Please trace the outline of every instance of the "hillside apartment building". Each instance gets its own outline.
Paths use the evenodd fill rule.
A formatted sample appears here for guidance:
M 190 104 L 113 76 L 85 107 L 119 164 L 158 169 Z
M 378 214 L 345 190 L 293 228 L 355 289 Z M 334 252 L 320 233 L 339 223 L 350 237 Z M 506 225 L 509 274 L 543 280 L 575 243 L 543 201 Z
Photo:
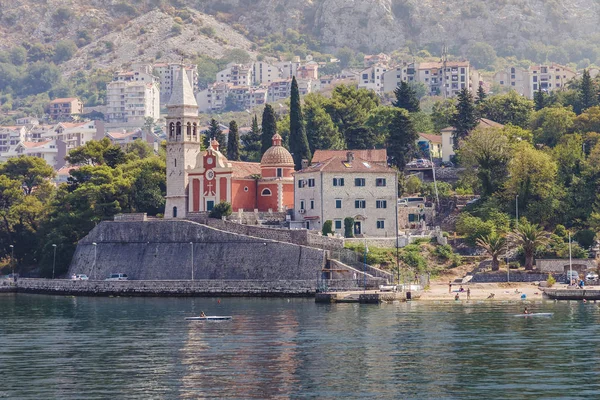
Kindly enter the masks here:
M 69 120 L 73 118 L 73 116 L 83 114 L 83 103 L 77 98 L 58 98 L 53 100 L 49 104 L 48 109 L 48 113 L 51 119 L 56 121 L 65 120 Z
M 526 69 L 515 66 L 509 67 L 502 71 L 498 72 L 494 75 L 494 81 L 503 87 L 514 90 L 518 93 L 531 99 L 533 99 L 535 93 L 540 89 L 544 92 L 548 93 L 554 90 L 563 88 L 569 81 L 577 76 L 577 73 L 569 68 L 561 65 L 552 63 L 544 65 L 534 65 L 530 66 Z

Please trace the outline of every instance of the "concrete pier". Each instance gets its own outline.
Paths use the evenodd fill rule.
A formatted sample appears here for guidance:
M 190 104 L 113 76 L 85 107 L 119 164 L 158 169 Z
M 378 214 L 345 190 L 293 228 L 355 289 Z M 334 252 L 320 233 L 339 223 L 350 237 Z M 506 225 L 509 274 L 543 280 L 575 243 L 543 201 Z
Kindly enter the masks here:
M 315 296 L 315 302 L 320 303 L 350 303 L 373 304 L 378 304 L 383 302 L 404 301 L 420 298 L 420 292 L 399 292 L 363 291 L 353 291 L 351 292 L 333 292 L 317 293 Z
M 545 296 L 551 299 L 558 300 L 600 300 L 600 290 L 598 289 L 554 289 L 548 288 L 544 290 Z

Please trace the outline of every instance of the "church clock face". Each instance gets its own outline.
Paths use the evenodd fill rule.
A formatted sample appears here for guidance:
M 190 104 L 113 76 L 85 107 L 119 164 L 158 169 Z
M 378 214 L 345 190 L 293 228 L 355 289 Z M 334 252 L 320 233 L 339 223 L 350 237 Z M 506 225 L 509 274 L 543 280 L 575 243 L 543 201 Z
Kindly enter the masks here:
M 212 180 L 214 178 L 215 174 L 213 170 L 211 169 L 206 172 L 206 177 L 208 180 Z
M 211 165 L 213 161 L 212 157 L 208 157 L 207 160 L 207 164 L 210 165 Z

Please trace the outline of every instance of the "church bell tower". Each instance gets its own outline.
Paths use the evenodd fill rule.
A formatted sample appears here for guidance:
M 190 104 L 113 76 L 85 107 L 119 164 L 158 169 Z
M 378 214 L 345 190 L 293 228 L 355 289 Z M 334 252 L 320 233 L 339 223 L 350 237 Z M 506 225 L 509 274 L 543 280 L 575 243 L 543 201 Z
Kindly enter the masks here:
M 198 106 L 194 96 L 192 87 L 182 64 L 179 70 L 179 75 L 173 86 L 171 97 L 167 105 L 168 114 L 166 118 L 167 140 L 166 153 L 167 192 L 164 219 L 185 218 L 189 210 L 189 198 L 188 177 L 185 169 L 195 168 L 196 157 L 200 150 L 200 132 L 198 110 Z

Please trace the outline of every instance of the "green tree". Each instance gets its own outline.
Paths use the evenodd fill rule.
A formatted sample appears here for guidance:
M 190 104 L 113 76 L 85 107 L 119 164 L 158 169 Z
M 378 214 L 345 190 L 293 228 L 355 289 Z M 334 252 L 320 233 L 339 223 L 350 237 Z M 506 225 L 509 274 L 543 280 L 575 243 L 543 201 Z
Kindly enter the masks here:
M 355 237 L 354 236 L 354 218 L 350 217 L 346 217 L 345 219 L 344 217 L 344 237 L 349 238 Z
M 304 117 L 306 124 L 306 133 L 311 153 L 318 149 L 340 149 L 344 148 L 343 140 L 339 131 L 329 115 L 325 110 L 322 104 L 322 96 L 310 93 L 304 97 Z
M 0 174 L 6 176 L 10 179 L 20 182 L 22 188 L 25 194 L 28 195 L 32 194 L 33 190 L 39 186 L 47 183 L 47 181 L 55 175 L 54 170 L 51 166 L 47 164 L 45 160 L 38 157 L 28 156 L 19 156 L 21 157 L 11 158 L 4 163 L 0 164 Z
M 233 161 L 240 161 L 240 148 L 239 150 L 240 145 L 239 132 L 237 124 L 235 120 L 232 120 L 229 125 L 229 134 L 227 142 L 227 156 L 228 160 Z
M 340 62 L 340 66 L 343 68 L 347 68 L 352 63 L 354 56 L 354 51 L 351 49 L 347 47 L 342 47 L 344 48 L 339 49 L 336 55 Z
M 534 95 L 535 112 L 536 111 L 538 111 L 542 109 L 546 106 L 547 101 L 546 100 L 546 94 L 542 91 L 541 87 L 541 85 Z
M 409 116 L 408 112 L 402 109 L 397 109 L 396 114 L 392 120 L 389 127 L 389 136 L 387 142 L 387 151 L 393 165 L 397 166 L 399 169 L 403 169 L 406 164 L 412 157 L 416 150 L 416 141 L 418 138 L 418 134 L 415 130 Z
M 467 88 L 463 88 L 458 95 L 458 101 L 456 113 L 452 117 L 451 123 L 454 128 L 454 147 L 457 148 L 460 140 L 465 138 L 478 124 L 474 106 L 473 97 Z
M 583 133 L 592 132 L 600 132 L 600 106 L 593 106 L 588 108 L 574 119 L 572 129 L 575 131 Z
M 243 161 L 249 161 L 256 162 L 260 161 L 261 157 L 261 132 L 256 115 L 254 115 L 250 132 L 249 132 L 241 137 L 242 151 L 241 157 Z
M 453 117 L 456 112 L 456 103 L 455 99 L 446 99 L 442 101 L 436 101 L 432 108 L 431 118 L 433 123 L 435 132 L 439 132 L 443 129 L 447 127 L 451 126 Z
M 492 68 L 497 58 L 496 52 L 492 46 L 488 43 L 476 42 L 470 46 L 467 52 L 467 56 L 472 65 L 476 68 L 481 69 L 487 69 Z
M 501 188 L 507 176 L 507 170 L 509 161 L 512 155 L 512 149 L 507 136 L 499 129 L 475 129 L 463 142 L 458 153 L 461 164 L 466 167 L 466 171 L 475 173 L 481 186 L 482 194 L 485 197 L 490 196 Z
M 491 221 L 484 221 L 480 218 L 474 216 L 467 212 L 462 212 L 459 216 L 456 223 L 456 232 L 459 234 L 464 236 L 467 243 L 472 246 L 477 245 L 477 240 L 494 234 L 495 232 L 495 224 Z
M 482 84 L 480 82 L 477 93 L 477 98 L 475 101 L 475 103 L 479 105 L 480 104 L 487 98 L 487 95 L 484 89 Z
M 374 146 L 378 148 L 386 147 L 390 134 L 390 127 L 394 118 L 398 113 L 399 110 L 404 110 L 391 106 L 380 106 L 371 110 L 363 124 L 365 128 L 367 128 L 373 137 L 372 141 Z
M 146 158 L 137 159 L 122 166 L 124 175 L 131 185 L 129 200 L 131 210 L 135 212 L 144 212 L 150 215 L 155 215 L 164 212 L 166 191 L 166 161 L 156 156 L 151 156 Z
M 498 258 L 502 253 L 506 251 L 506 239 L 496 233 L 491 234 L 480 238 L 477 238 L 476 242 L 478 246 L 484 249 L 492 258 L 492 271 L 499 271 L 499 262 Z
M 261 150 L 261 155 L 265 153 L 272 145 L 272 140 L 273 136 L 277 133 L 276 122 L 276 115 L 274 110 L 270 104 L 266 104 L 263 112 L 262 119 Z
M 405 109 L 411 113 L 416 112 L 420 112 L 420 108 L 419 99 L 417 98 L 415 90 L 406 82 L 402 81 L 394 90 L 395 100 L 392 102 L 393 106 Z
M 525 270 L 533 270 L 534 255 L 537 249 L 549 243 L 549 234 L 536 224 L 533 224 L 525 220 L 521 220 L 518 227 L 510 234 L 510 240 L 514 243 L 522 247 L 523 251 L 525 254 Z
M 292 78 L 290 104 L 290 130 L 289 145 L 294 161 L 296 170 L 302 169 L 302 160 L 311 160 L 311 153 L 305 129 L 303 116 L 300 101 L 300 97 L 297 83 L 295 76 Z
M 73 41 L 69 40 L 62 40 L 57 43 L 55 47 L 54 52 L 53 61 L 57 64 L 70 60 L 77 51 L 77 47 Z
M 482 118 L 486 118 L 501 124 L 510 124 L 524 128 L 528 125 L 530 115 L 533 108 L 533 102 L 514 91 L 510 91 L 509 93 L 505 94 L 490 96 L 480 105 L 480 114 Z
M 210 219 L 211 218 L 215 218 L 219 219 L 223 217 L 224 216 L 226 217 L 232 214 L 232 207 L 230 203 L 223 201 L 221 201 L 213 207 L 209 214 Z
M 557 106 L 547 107 L 539 111 L 534 112 L 531 117 L 530 128 L 533 132 L 535 142 L 544 144 L 551 147 L 555 146 L 563 136 L 571 130 L 576 116 L 574 112 L 569 108 Z
M 333 233 L 332 225 L 332 221 L 330 220 L 326 220 L 323 225 L 322 232 L 323 236 L 328 236 L 328 235 Z
M 209 126 L 204 135 L 204 144 L 206 148 L 208 148 L 212 139 L 215 139 L 219 144 L 219 149 L 226 149 L 227 143 L 226 135 L 223 132 L 221 128 L 219 123 L 213 118 L 209 121 Z
M 17 46 L 10 49 L 10 60 L 12 64 L 16 66 L 20 66 L 24 64 L 27 59 L 27 51 L 24 47 L 20 46 Z
M 597 105 L 598 101 L 596 95 L 594 86 L 588 70 L 584 69 L 581 80 L 580 91 L 581 111 L 584 111 L 590 107 Z

